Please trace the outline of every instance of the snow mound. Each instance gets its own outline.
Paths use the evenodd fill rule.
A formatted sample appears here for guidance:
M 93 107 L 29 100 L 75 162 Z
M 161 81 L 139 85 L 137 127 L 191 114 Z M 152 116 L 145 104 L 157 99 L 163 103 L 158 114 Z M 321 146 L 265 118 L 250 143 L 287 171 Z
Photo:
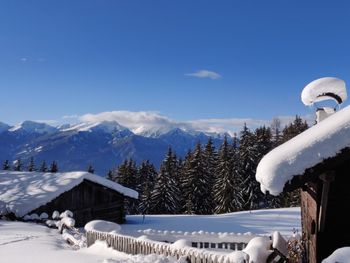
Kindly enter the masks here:
M 82 183 L 85 180 L 99 184 L 127 196 L 134 198 L 138 198 L 138 193 L 133 190 L 99 176 L 85 172 L 52 173 L 26 172 L 4 171 L 0 171 L 0 176 L 1 180 L 0 185 L 0 214 L 5 214 L 12 211 L 17 217 L 21 217 L 49 202 L 63 193 Z
M 256 173 L 256 179 L 261 185 L 261 190 L 264 192 L 269 191 L 272 195 L 277 195 L 282 191 L 285 184 L 295 176 L 304 174 L 305 170 L 312 167 L 326 159 L 335 156 L 343 149 L 350 146 L 350 106 L 348 106 L 334 114 L 283 144 L 277 147 L 264 156 L 258 165 Z
M 344 80 L 332 77 L 325 77 L 313 81 L 306 86 L 303 90 L 301 96 L 302 101 L 306 106 L 312 105 L 316 102 L 324 100 L 331 99 L 336 100 L 339 105 L 347 99 L 347 94 Z
M 86 232 L 87 231 L 94 231 L 110 233 L 117 233 L 121 230 L 121 226 L 116 223 L 111 222 L 102 220 L 93 220 L 86 224 L 84 228 Z
M 39 217 L 40 217 L 41 220 L 48 219 L 48 217 L 49 217 L 47 213 L 43 212 L 44 213 L 41 213 Z
M 246 253 L 242 251 L 236 251 L 232 252 L 226 256 L 231 262 L 239 263 L 243 263 L 252 262 L 250 261 L 249 260 L 249 255 Z
M 58 211 L 54 211 L 52 215 L 52 219 L 56 220 L 60 218 L 60 213 Z
M 177 249 L 182 249 L 186 247 L 192 247 L 192 245 L 190 241 L 184 239 L 180 239 L 178 240 L 172 244 L 171 245 L 172 248 Z
M 62 218 L 68 217 L 73 218 L 73 212 L 69 211 L 71 210 L 67 210 L 65 211 L 62 213 L 61 213 L 59 217 Z
M 350 263 L 350 247 L 344 247 L 336 250 L 328 257 L 321 262 L 324 263 L 333 263 L 337 262 L 342 263 Z
M 68 217 L 64 217 L 61 219 L 61 223 L 70 228 L 74 227 L 75 223 L 75 220 L 72 218 Z
M 275 231 L 272 236 L 272 247 L 280 251 L 283 255 L 287 256 L 288 250 L 287 246 L 287 242 L 278 231 Z
M 269 240 L 265 237 L 255 237 L 248 243 L 246 248 L 242 251 L 249 255 L 249 262 L 254 263 L 266 263 L 266 261 L 268 257 L 268 256 L 274 251 L 270 250 L 271 245 L 271 241 Z

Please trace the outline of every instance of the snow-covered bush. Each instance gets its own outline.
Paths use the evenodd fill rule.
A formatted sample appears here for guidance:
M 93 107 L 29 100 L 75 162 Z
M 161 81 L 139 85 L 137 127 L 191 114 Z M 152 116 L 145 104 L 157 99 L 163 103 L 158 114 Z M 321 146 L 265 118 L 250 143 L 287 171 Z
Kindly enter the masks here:
M 60 217 L 60 213 L 58 211 L 54 211 L 52 215 L 52 219 L 54 220 L 58 220 Z
M 266 261 L 269 255 L 273 252 L 271 249 L 271 241 L 269 240 L 265 237 L 256 237 L 249 241 L 246 248 L 242 251 L 249 255 L 249 263 L 266 263 Z
M 48 217 L 49 217 L 47 213 L 44 212 L 40 214 L 39 218 L 42 220 L 48 219 Z
M 38 214 L 34 213 L 30 215 L 30 220 L 35 221 L 39 221 L 40 220 L 40 216 L 39 218 Z
M 65 211 L 62 213 L 61 213 L 59 217 L 62 218 L 68 217 L 73 218 L 73 212 L 69 211 L 71 210 L 67 210 Z

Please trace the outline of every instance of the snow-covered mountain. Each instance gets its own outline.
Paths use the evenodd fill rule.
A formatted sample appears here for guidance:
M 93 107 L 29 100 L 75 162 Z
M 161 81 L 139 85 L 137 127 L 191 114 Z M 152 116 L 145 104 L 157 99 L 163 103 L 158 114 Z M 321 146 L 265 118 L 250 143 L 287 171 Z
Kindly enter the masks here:
M 54 160 L 58 162 L 59 169 L 62 171 L 79 170 L 86 170 L 90 164 L 93 166 L 98 174 L 105 175 L 109 169 L 115 167 L 128 158 L 132 158 L 139 163 L 145 160 L 149 160 L 158 167 L 163 159 L 169 146 L 172 147 L 178 156 L 182 157 L 199 142 L 204 143 L 208 142 L 209 136 L 201 132 L 189 131 L 185 131 L 179 128 L 175 128 L 167 130 L 162 129 L 157 132 L 154 130 L 150 131 L 146 134 L 136 134 L 127 128 L 114 121 L 94 122 L 96 123 L 87 122 L 74 125 L 62 125 L 59 127 L 53 127 L 47 124 L 30 121 L 26 121 L 12 127 L 6 124 L 0 123 L 0 163 L 7 159 L 11 161 L 21 158 L 25 165 L 26 165 L 31 157 L 33 157 L 38 167 L 44 159 L 48 164 Z M 215 145 L 218 146 L 222 143 L 223 136 L 212 136 Z

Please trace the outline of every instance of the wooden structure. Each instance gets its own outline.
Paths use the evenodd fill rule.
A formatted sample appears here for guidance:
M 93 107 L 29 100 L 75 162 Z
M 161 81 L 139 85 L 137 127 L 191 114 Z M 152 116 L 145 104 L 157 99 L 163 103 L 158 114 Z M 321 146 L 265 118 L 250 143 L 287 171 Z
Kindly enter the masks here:
M 91 246 L 97 240 L 101 240 L 106 242 L 108 246 L 125 253 L 134 255 L 139 254 L 147 255 L 150 254 L 156 254 L 175 257 L 176 259 L 185 258 L 187 262 L 196 263 L 196 262 L 207 263 L 237 263 L 236 259 L 231 258 L 229 254 L 225 255 L 216 251 L 212 251 L 189 247 L 174 248 L 170 243 L 148 240 L 144 240 L 129 236 L 93 231 L 89 231 L 86 233 L 87 239 L 87 246 Z M 241 253 L 242 257 L 246 257 L 245 263 L 248 263 L 248 256 L 243 252 L 237 251 L 237 253 Z
M 303 238 L 305 242 L 306 261 L 312 263 L 320 262 L 334 252 L 336 249 L 350 245 L 350 236 L 349 219 L 346 215 L 346 211 L 350 210 L 350 178 L 349 174 L 350 168 L 350 148 L 344 148 L 341 152 L 334 157 L 327 159 L 311 168 L 307 169 L 303 175 L 294 176 L 290 183 L 285 185 L 285 192 L 301 187 L 301 202 L 302 224 Z
M 125 219 L 124 208 L 124 195 L 116 191 L 91 181 L 85 179 L 79 184 L 70 190 L 65 192 L 46 204 L 30 212 L 40 214 L 44 211 L 50 215 L 56 210 L 60 212 L 67 210 L 73 211 L 75 222 L 77 227 L 83 226 L 88 222 L 92 220 L 105 220 L 119 223 L 123 223 Z

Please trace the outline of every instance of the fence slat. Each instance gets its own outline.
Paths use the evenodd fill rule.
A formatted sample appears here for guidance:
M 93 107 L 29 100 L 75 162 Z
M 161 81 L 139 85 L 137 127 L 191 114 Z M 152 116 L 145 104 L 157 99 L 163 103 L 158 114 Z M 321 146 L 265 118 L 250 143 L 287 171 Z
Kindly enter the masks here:
M 186 247 L 181 249 L 173 249 L 169 243 L 165 243 L 149 240 L 139 240 L 133 237 L 116 234 L 103 233 L 95 231 L 89 231 L 86 233 L 87 245 L 90 246 L 97 240 L 105 241 L 109 247 L 122 252 L 133 255 L 138 254 L 148 255 L 149 254 L 158 254 L 175 257 L 177 259 L 186 256 L 187 262 L 194 263 L 220 263 L 231 262 L 231 260 L 224 255 L 215 253 L 215 251 L 202 250 L 198 247 L 205 247 L 205 242 L 192 242 L 197 248 Z M 240 248 L 244 248 L 246 244 L 244 243 L 231 243 L 221 242 L 220 246 L 225 249 L 231 248 L 237 251 Z M 215 249 L 219 247 L 219 243 L 208 243 L 209 248 L 212 248 L 212 245 L 215 245 Z

